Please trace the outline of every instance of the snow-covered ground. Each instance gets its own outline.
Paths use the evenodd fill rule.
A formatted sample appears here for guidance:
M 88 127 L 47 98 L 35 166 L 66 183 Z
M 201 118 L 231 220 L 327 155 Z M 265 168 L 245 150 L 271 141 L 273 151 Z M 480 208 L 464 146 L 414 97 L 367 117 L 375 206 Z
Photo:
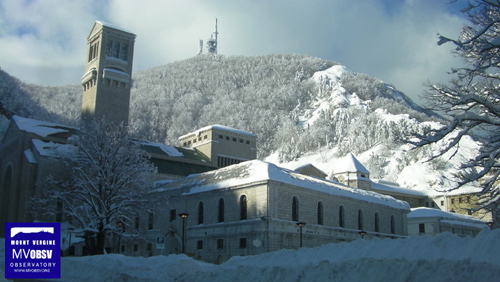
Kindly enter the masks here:
M 283 250 L 256 256 L 234 257 L 220 266 L 194 260 L 184 255 L 158 256 L 147 258 L 126 256 L 113 254 L 88 257 L 63 257 L 61 264 L 62 281 L 238 281 L 500 281 L 500 230 L 485 230 L 475 238 L 461 238 L 450 233 L 442 233 L 434 237 L 426 236 L 414 236 L 404 239 L 364 240 L 360 239 L 350 243 L 331 244 L 320 247 L 295 250 Z M 0 281 L 4 281 L 4 240 L 1 238 Z

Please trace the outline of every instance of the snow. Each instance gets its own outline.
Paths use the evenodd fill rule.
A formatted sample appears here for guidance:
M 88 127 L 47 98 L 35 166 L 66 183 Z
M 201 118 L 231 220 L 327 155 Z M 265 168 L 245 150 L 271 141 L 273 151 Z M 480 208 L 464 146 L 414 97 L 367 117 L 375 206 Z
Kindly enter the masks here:
M 252 133 L 237 129 L 226 126 L 215 124 L 217 125 L 210 125 L 199 129 L 194 132 L 189 133 L 179 137 L 178 140 L 183 139 L 189 137 L 193 135 L 198 136 L 203 132 L 210 130 L 222 130 L 231 132 L 237 134 L 245 135 L 254 137 L 258 136 Z
M 455 224 L 466 225 L 472 226 L 478 228 L 487 228 L 486 222 L 483 221 L 473 216 L 471 216 L 460 214 L 443 211 L 442 210 L 423 207 L 413 208 L 411 212 L 408 215 L 408 219 L 423 218 L 430 218 L 432 217 L 445 219 L 441 221 Z
M 69 132 L 69 127 L 49 122 L 46 122 L 17 116 L 13 115 L 12 119 L 20 130 L 27 132 L 32 133 L 44 138 L 50 135 L 61 133 L 65 133 Z
M 104 68 L 105 73 L 106 72 L 110 72 L 121 75 L 122 76 L 129 77 L 131 76 L 127 73 L 126 72 L 111 68 Z
M 361 239 L 348 243 L 330 244 L 314 248 L 304 248 L 297 250 L 287 249 L 255 256 L 235 257 L 220 265 L 214 265 L 195 260 L 184 255 L 157 256 L 148 258 L 138 257 L 131 257 L 115 254 L 81 257 L 62 257 L 61 262 L 62 281 L 220 281 L 350 281 L 497 281 L 500 276 L 500 261 L 497 256 L 500 251 L 500 230 L 484 230 L 475 238 L 467 237 L 463 238 L 448 232 L 433 236 L 414 236 L 404 239 L 381 239 L 365 240 Z M 0 239 L 0 272 L 4 271 L 4 239 Z M 0 273 L 0 281 L 4 281 L 4 274 Z
M 34 164 L 38 163 L 37 162 L 36 159 L 33 154 L 33 152 L 29 149 L 28 149 L 24 151 L 24 154 L 29 163 Z
M 181 157 L 185 156 L 174 147 L 161 143 L 147 142 L 143 142 L 140 144 L 143 144 L 147 146 L 152 146 L 157 147 L 167 154 L 168 156 L 175 157 Z
M 354 172 L 358 172 L 362 173 L 369 174 L 369 172 L 359 161 L 352 153 L 349 153 L 343 158 L 336 162 L 334 167 L 333 168 L 333 173 Z
M 382 180 L 372 180 L 371 187 L 376 190 L 379 191 L 384 191 L 392 193 L 399 193 L 406 194 L 423 197 L 427 195 L 421 191 L 400 187 L 397 183 L 393 183 Z
M 304 175 L 275 165 L 270 163 L 258 160 L 253 160 L 204 173 L 191 175 L 186 178 L 167 184 L 170 189 L 185 189 L 182 194 L 187 195 L 199 193 L 258 182 L 270 180 L 334 195 L 351 198 L 363 201 L 392 207 L 398 209 L 409 210 L 409 206 L 406 202 L 398 200 L 388 196 L 373 192 L 350 187 L 334 182 Z M 157 191 L 163 191 L 161 185 Z
M 319 82 L 328 82 L 332 84 L 332 85 L 335 84 L 340 80 L 343 73 L 347 72 L 351 72 L 347 67 L 340 65 L 335 65 L 325 70 L 316 72 L 313 76 L 312 79 Z
M 96 23 L 98 23 L 102 25 L 103 26 L 111 28 L 122 31 L 133 34 L 132 32 L 119 26 L 117 26 L 117 25 L 102 21 L 98 20 L 100 21 L 96 21 Z M 91 37 L 90 35 L 89 37 Z
M 37 139 L 33 139 L 32 142 L 35 149 L 40 155 L 50 157 L 66 157 L 70 158 L 75 159 L 78 153 L 78 147 L 72 144 L 62 144 L 51 142 L 47 142 Z

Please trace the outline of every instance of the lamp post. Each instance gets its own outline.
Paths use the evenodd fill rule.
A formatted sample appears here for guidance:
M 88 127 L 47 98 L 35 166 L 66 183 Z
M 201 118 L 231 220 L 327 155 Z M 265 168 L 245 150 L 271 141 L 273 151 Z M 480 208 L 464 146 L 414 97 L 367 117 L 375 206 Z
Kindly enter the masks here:
M 494 222 L 490 221 L 488 222 L 487 223 L 488 227 L 491 229 L 492 229 L 493 223 Z
M 188 213 L 182 213 L 178 214 L 182 219 L 182 252 L 183 253 L 185 254 L 185 226 L 186 220 L 189 215 Z
M 358 232 L 361 236 L 362 240 L 364 237 L 365 234 L 366 236 L 366 232 L 362 230 Z
M 119 235 L 118 250 L 119 255 L 121 252 L 121 239 L 124 226 L 122 221 L 120 221 L 118 222 L 120 234 Z
M 69 234 L 69 238 L 68 251 L 68 256 L 72 255 L 71 254 L 71 247 L 72 233 L 75 229 L 71 227 L 67 229 Z
M 303 235 L 302 231 L 303 227 L 307 224 L 304 222 L 298 222 L 295 224 L 299 227 L 300 231 L 300 248 L 302 248 L 302 238 L 303 236 L 302 233 Z

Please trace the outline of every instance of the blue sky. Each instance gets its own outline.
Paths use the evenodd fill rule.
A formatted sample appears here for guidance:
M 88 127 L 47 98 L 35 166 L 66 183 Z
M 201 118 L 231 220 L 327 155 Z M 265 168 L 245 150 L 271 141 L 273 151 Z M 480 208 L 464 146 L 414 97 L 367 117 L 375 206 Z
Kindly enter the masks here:
M 335 61 L 356 72 L 364 73 L 381 79 L 395 86 L 414 99 L 422 93 L 424 81 L 445 82 L 450 79 L 446 73 L 451 67 L 460 64 L 460 60 L 451 55 L 452 46 L 437 46 L 437 33 L 456 37 L 465 22 L 457 4 L 449 4 L 449 0 L 370 0 L 360 1 L 338 0 L 286 0 L 260 1 L 248 0 L 234 1 L 214 0 L 210 1 L 196 0 L 177 1 L 173 0 L 99 0 L 77 1 L 55 0 L 0 0 L 0 68 L 25 82 L 46 85 L 78 84 L 83 73 L 86 48 L 86 38 L 95 21 L 101 20 L 118 25 L 137 34 L 134 63 L 135 72 L 196 56 L 198 49 L 198 42 L 201 38 L 206 42 L 213 30 L 215 18 L 219 18 L 219 54 L 251 56 L 280 53 L 285 54 L 304 54 Z

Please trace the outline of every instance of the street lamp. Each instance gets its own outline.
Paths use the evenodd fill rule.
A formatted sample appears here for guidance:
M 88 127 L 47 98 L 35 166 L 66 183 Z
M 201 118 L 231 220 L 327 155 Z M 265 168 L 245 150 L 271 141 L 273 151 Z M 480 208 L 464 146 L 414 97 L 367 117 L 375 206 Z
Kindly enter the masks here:
M 120 230 L 119 236 L 118 249 L 118 253 L 121 253 L 121 239 L 122 235 L 121 233 L 123 232 L 124 226 L 123 222 L 121 221 L 118 222 L 119 228 L 119 232 Z
M 69 234 L 69 239 L 68 250 L 68 254 L 69 256 L 72 255 L 71 250 L 71 245 L 72 235 L 72 231 L 73 233 L 75 229 L 71 227 L 67 229 Z
M 185 226 L 186 220 L 189 215 L 188 213 L 182 213 L 178 214 L 182 219 L 183 220 L 182 225 L 182 253 L 186 254 L 185 253 Z
M 301 248 L 303 244 L 302 243 L 302 236 L 303 238 L 302 233 L 303 235 L 302 231 L 303 227 L 307 224 L 304 222 L 298 222 L 295 224 L 299 227 L 300 231 L 300 248 Z
M 366 236 L 366 232 L 362 230 L 358 232 L 361 236 L 363 240 L 364 236 L 365 234 Z

